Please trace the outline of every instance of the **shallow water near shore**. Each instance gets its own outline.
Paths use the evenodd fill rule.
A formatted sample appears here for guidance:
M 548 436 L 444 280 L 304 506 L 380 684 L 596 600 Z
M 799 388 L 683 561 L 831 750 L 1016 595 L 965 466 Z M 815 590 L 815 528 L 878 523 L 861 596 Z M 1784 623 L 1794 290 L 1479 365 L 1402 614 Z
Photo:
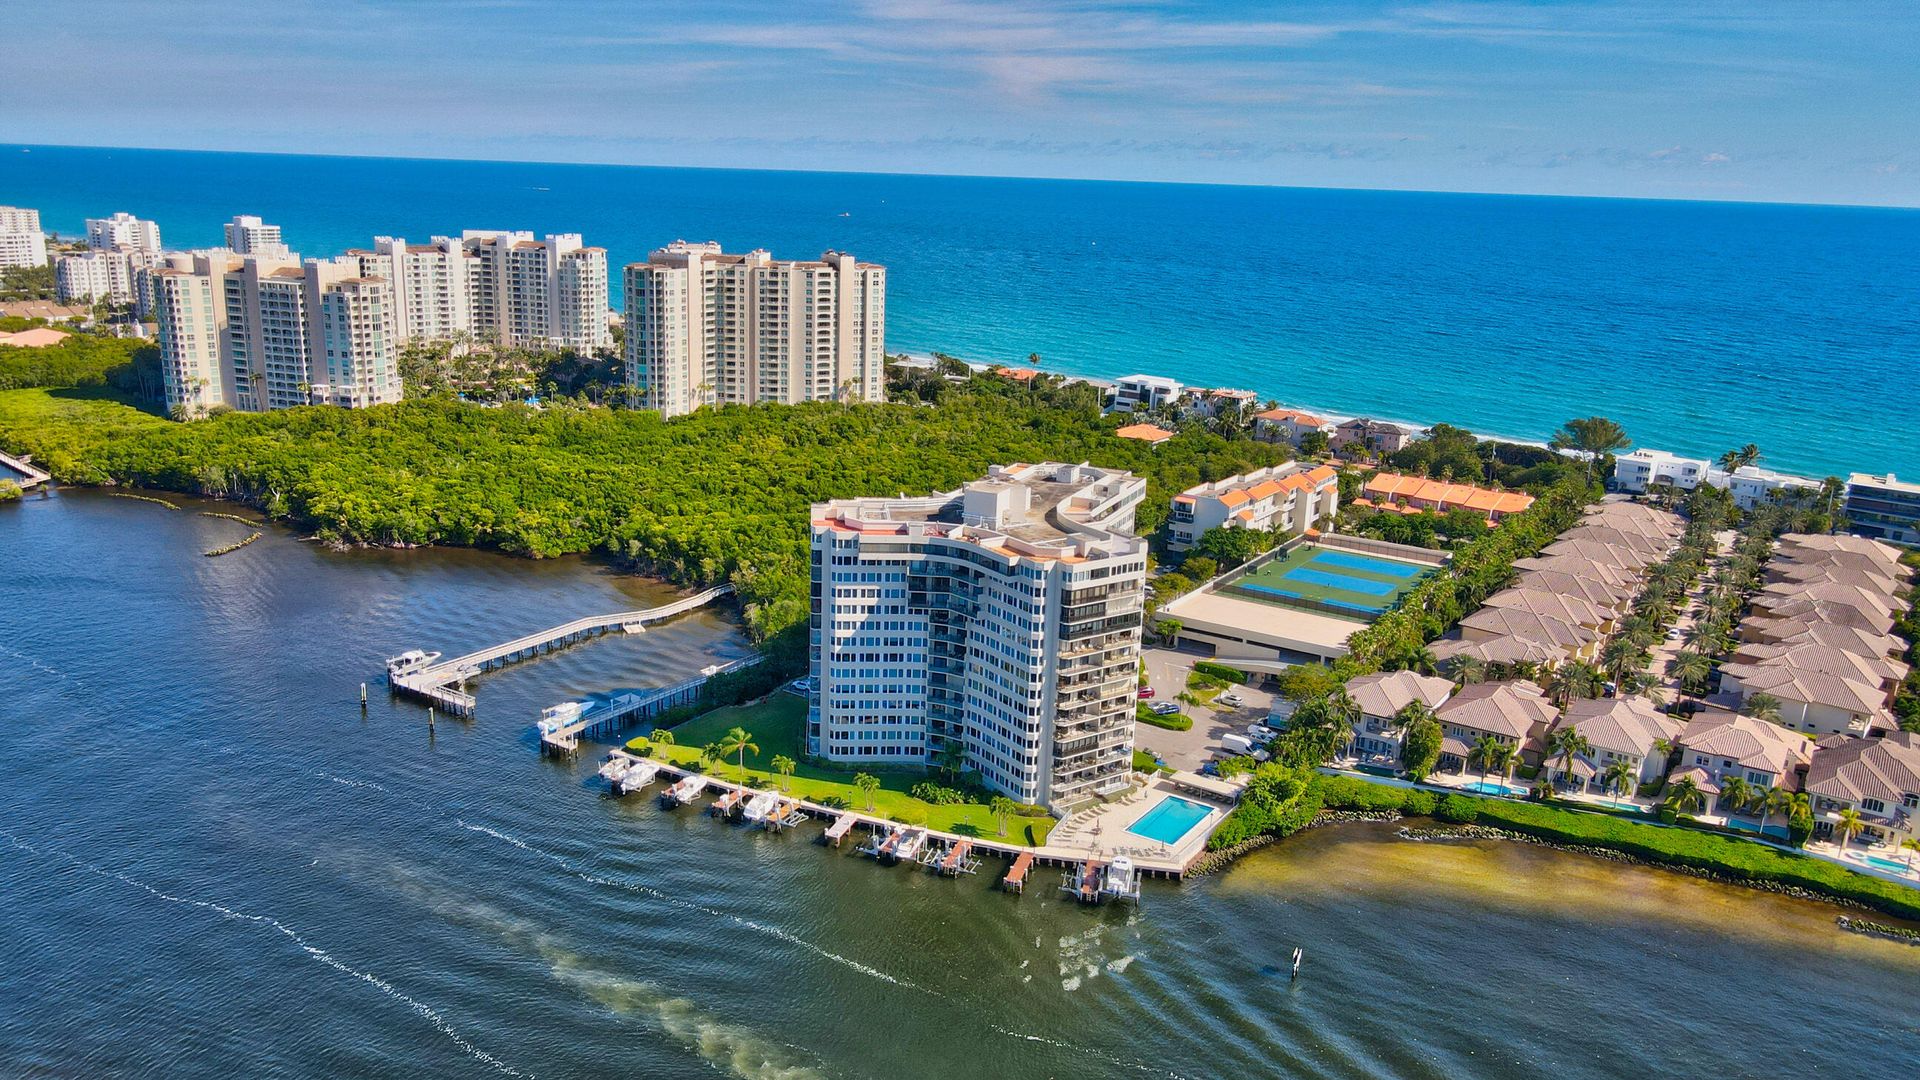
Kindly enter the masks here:
M 959 883 L 826 850 L 801 835 L 772 837 L 602 794 L 591 753 L 571 762 L 540 758 L 530 728 L 540 707 L 608 687 L 661 685 L 748 647 L 726 616 L 702 612 L 639 635 L 605 638 L 479 680 L 479 717 L 427 727 L 424 709 L 388 699 L 376 679 L 381 658 L 412 646 L 452 652 L 580 615 L 647 604 L 670 591 L 579 558 L 536 562 L 462 551 L 329 551 L 279 530 L 218 559 L 200 553 L 246 535 L 248 526 L 94 492 L 65 491 L 0 508 L 0 661 L 7 669 L 0 721 L 0 1071 L 24 1075 L 581 1076 L 620 1072 L 658 1077 L 1116 1076 L 1491 1077 L 1655 1075 L 1901 1077 L 1920 1056 L 1920 948 L 1838 932 L 1836 908 L 1518 843 L 1404 841 L 1375 823 L 1311 830 L 1195 883 L 1150 886 L 1140 909 L 1085 910 L 1051 896 L 1051 871 L 1018 900 L 990 889 L 997 863 Z M 1284 973 L 1294 946 L 1307 950 L 1299 982 Z

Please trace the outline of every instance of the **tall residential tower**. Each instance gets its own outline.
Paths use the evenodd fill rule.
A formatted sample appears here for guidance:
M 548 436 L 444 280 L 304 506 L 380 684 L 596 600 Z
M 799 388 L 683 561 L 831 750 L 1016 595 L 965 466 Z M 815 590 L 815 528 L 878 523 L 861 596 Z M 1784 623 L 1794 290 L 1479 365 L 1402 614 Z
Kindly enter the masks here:
M 808 751 L 832 760 L 882 764 L 931 764 L 953 751 L 992 788 L 1024 802 L 1066 808 L 1126 786 L 1131 766 L 1147 551 L 1133 527 L 1146 482 L 1128 473 L 1082 465 L 1048 463 L 1000 467 L 958 490 L 924 497 L 838 500 L 812 507 L 811 702 L 807 735 Z
M 723 253 L 718 243 L 675 242 L 625 269 L 626 355 L 629 381 L 644 405 L 673 417 L 709 404 L 826 401 L 881 401 L 884 397 L 885 268 L 833 251 L 814 261 L 775 260 L 763 249 L 736 256 Z

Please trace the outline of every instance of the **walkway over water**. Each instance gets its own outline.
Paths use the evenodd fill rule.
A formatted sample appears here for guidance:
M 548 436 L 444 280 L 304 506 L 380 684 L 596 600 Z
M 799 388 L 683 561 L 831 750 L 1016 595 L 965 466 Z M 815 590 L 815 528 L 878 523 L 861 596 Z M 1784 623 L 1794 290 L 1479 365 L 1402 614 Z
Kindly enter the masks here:
M 389 683 L 395 692 L 413 696 L 454 715 L 472 717 L 476 699 L 463 689 L 466 681 L 484 672 L 515 663 L 588 638 L 615 631 L 640 632 L 649 623 L 663 621 L 699 608 L 734 591 L 729 583 L 653 608 L 584 617 L 405 674 L 389 673 Z
M 29 458 L 19 458 L 0 452 L 0 467 L 16 475 L 9 477 L 0 474 L 0 479 L 12 479 L 25 491 L 51 480 L 50 474 L 32 465 Z

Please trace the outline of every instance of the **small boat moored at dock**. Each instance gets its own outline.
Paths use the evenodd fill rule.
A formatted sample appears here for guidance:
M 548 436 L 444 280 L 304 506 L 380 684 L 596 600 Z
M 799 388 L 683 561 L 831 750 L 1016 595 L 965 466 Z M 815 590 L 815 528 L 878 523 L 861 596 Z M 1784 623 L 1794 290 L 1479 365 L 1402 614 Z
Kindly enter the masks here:
M 632 764 L 614 783 L 615 790 L 623 795 L 642 789 L 656 779 L 660 771 L 660 765 L 651 762 L 641 761 Z
M 706 790 L 707 782 L 703 776 L 690 775 L 685 777 L 660 794 L 661 805 L 672 807 L 687 805 L 700 796 Z
M 742 811 L 742 817 L 745 822 L 756 825 L 763 824 L 772 814 L 779 804 L 780 800 L 778 795 L 772 792 L 760 792 L 747 800 Z
M 389 677 L 412 675 L 430 666 L 440 658 L 442 654 L 438 652 L 430 652 L 418 649 L 412 649 L 390 658 L 386 662 L 386 669 Z

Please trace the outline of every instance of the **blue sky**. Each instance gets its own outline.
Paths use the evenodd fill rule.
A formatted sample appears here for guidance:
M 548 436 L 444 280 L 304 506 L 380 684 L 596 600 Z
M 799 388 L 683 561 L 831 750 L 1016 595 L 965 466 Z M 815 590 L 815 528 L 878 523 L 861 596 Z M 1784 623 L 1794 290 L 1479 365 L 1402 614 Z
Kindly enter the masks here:
M 1066 0 L 811 0 L 805 3 L 463 0 L 194 0 L 188 3 L 62 2 L 12 5 L 0 49 L 0 139 L 16 142 L 574 161 L 1920 205 L 1920 5 L 1908 0 L 1499 3 L 1280 3 Z

